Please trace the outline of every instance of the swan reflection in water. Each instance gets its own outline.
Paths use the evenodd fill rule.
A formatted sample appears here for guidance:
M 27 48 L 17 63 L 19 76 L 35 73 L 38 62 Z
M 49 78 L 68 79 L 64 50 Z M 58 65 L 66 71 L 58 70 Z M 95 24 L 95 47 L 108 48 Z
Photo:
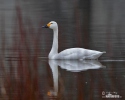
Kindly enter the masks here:
M 48 62 L 52 71 L 53 79 L 54 89 L 49 91 L 48 94 L 50 96 L 57 96 L 58 94 L 58 67 L 59 65 L 62 69 L 66 69 L 67 71 L 76 72 L 85 71 L 89 69 L 94 69 L 105 68 L 105 66 L 104 66 L 97 60 L 82 60 L 84 61 L 76 60 L 49 60 Z

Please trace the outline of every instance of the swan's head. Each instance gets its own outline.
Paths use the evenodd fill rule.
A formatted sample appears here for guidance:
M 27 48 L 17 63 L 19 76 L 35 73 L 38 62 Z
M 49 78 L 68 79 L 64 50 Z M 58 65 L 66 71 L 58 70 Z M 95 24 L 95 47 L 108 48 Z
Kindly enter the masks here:
M 58 24 L 54 21 L 52 21 L 47 24 L 47 25 L 41 27 L 45 28 L 56 29 L 58 28 Z

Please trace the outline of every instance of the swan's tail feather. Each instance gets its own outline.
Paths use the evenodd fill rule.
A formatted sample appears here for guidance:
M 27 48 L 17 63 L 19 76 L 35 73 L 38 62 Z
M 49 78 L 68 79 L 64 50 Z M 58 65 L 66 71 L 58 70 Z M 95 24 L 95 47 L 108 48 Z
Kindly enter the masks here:
M 101 52 L 104 53 L 106 53 L 106 51 Z

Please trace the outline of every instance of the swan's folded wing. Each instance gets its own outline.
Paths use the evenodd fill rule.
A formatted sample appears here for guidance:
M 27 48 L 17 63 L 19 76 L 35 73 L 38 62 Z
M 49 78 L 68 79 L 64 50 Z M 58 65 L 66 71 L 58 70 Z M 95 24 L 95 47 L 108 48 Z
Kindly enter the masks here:
M 80 48 L 71 48 L 69 49 L 63 50 L 63 51 L 59 53 L 56 57 L 56 59 L 84 59 L 94 54 L 97 54 L 101 52 L 97 51 L 91 50 Z
M 80 51 L 82 51 L 81 48 L 72 48 L 64 50 L 58 54 L 58 58 L 63 59 L 78 59 L 82 57 L 83 56 L 83 52 Z

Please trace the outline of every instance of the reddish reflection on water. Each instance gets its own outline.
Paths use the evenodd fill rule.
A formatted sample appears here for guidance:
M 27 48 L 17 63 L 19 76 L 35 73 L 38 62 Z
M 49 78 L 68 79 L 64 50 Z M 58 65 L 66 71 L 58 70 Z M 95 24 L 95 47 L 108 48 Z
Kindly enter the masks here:
M 65 69 L 62 69 L 62 67 L 52 63 L 48 62 L 48 59 L 44 59 L 36 58 L 34 61 L 34 57 L 28 58 L 23 58 L 25 57 L 21 58 L 6 58 L 5 64 L 1 63 L 1 67 L 0 82 L 0 96 L 1 100 L 10 100 L 8 99 L 15 100 L 63 100 L 61 99 L 68 100 L 101 100 L 103 95 L 104 96 L 109 93 L 109 92 L 113 95 L 119 95 L 122 100 L 124 100 L 124 96 L 125 88 L 124 83 L 125 85 L 125 70 L 124 66 L 125 62 L 103 62 L 101 63 L 107 67 L 103 68 L 95 69 L 82 70 L 77 72 L 73 72 Z M 80 66 L 85 68 L 86 66 L 84 63 L 83 66 Z M 104 93 L 105 91 L 105 95 L 101 94 Z

